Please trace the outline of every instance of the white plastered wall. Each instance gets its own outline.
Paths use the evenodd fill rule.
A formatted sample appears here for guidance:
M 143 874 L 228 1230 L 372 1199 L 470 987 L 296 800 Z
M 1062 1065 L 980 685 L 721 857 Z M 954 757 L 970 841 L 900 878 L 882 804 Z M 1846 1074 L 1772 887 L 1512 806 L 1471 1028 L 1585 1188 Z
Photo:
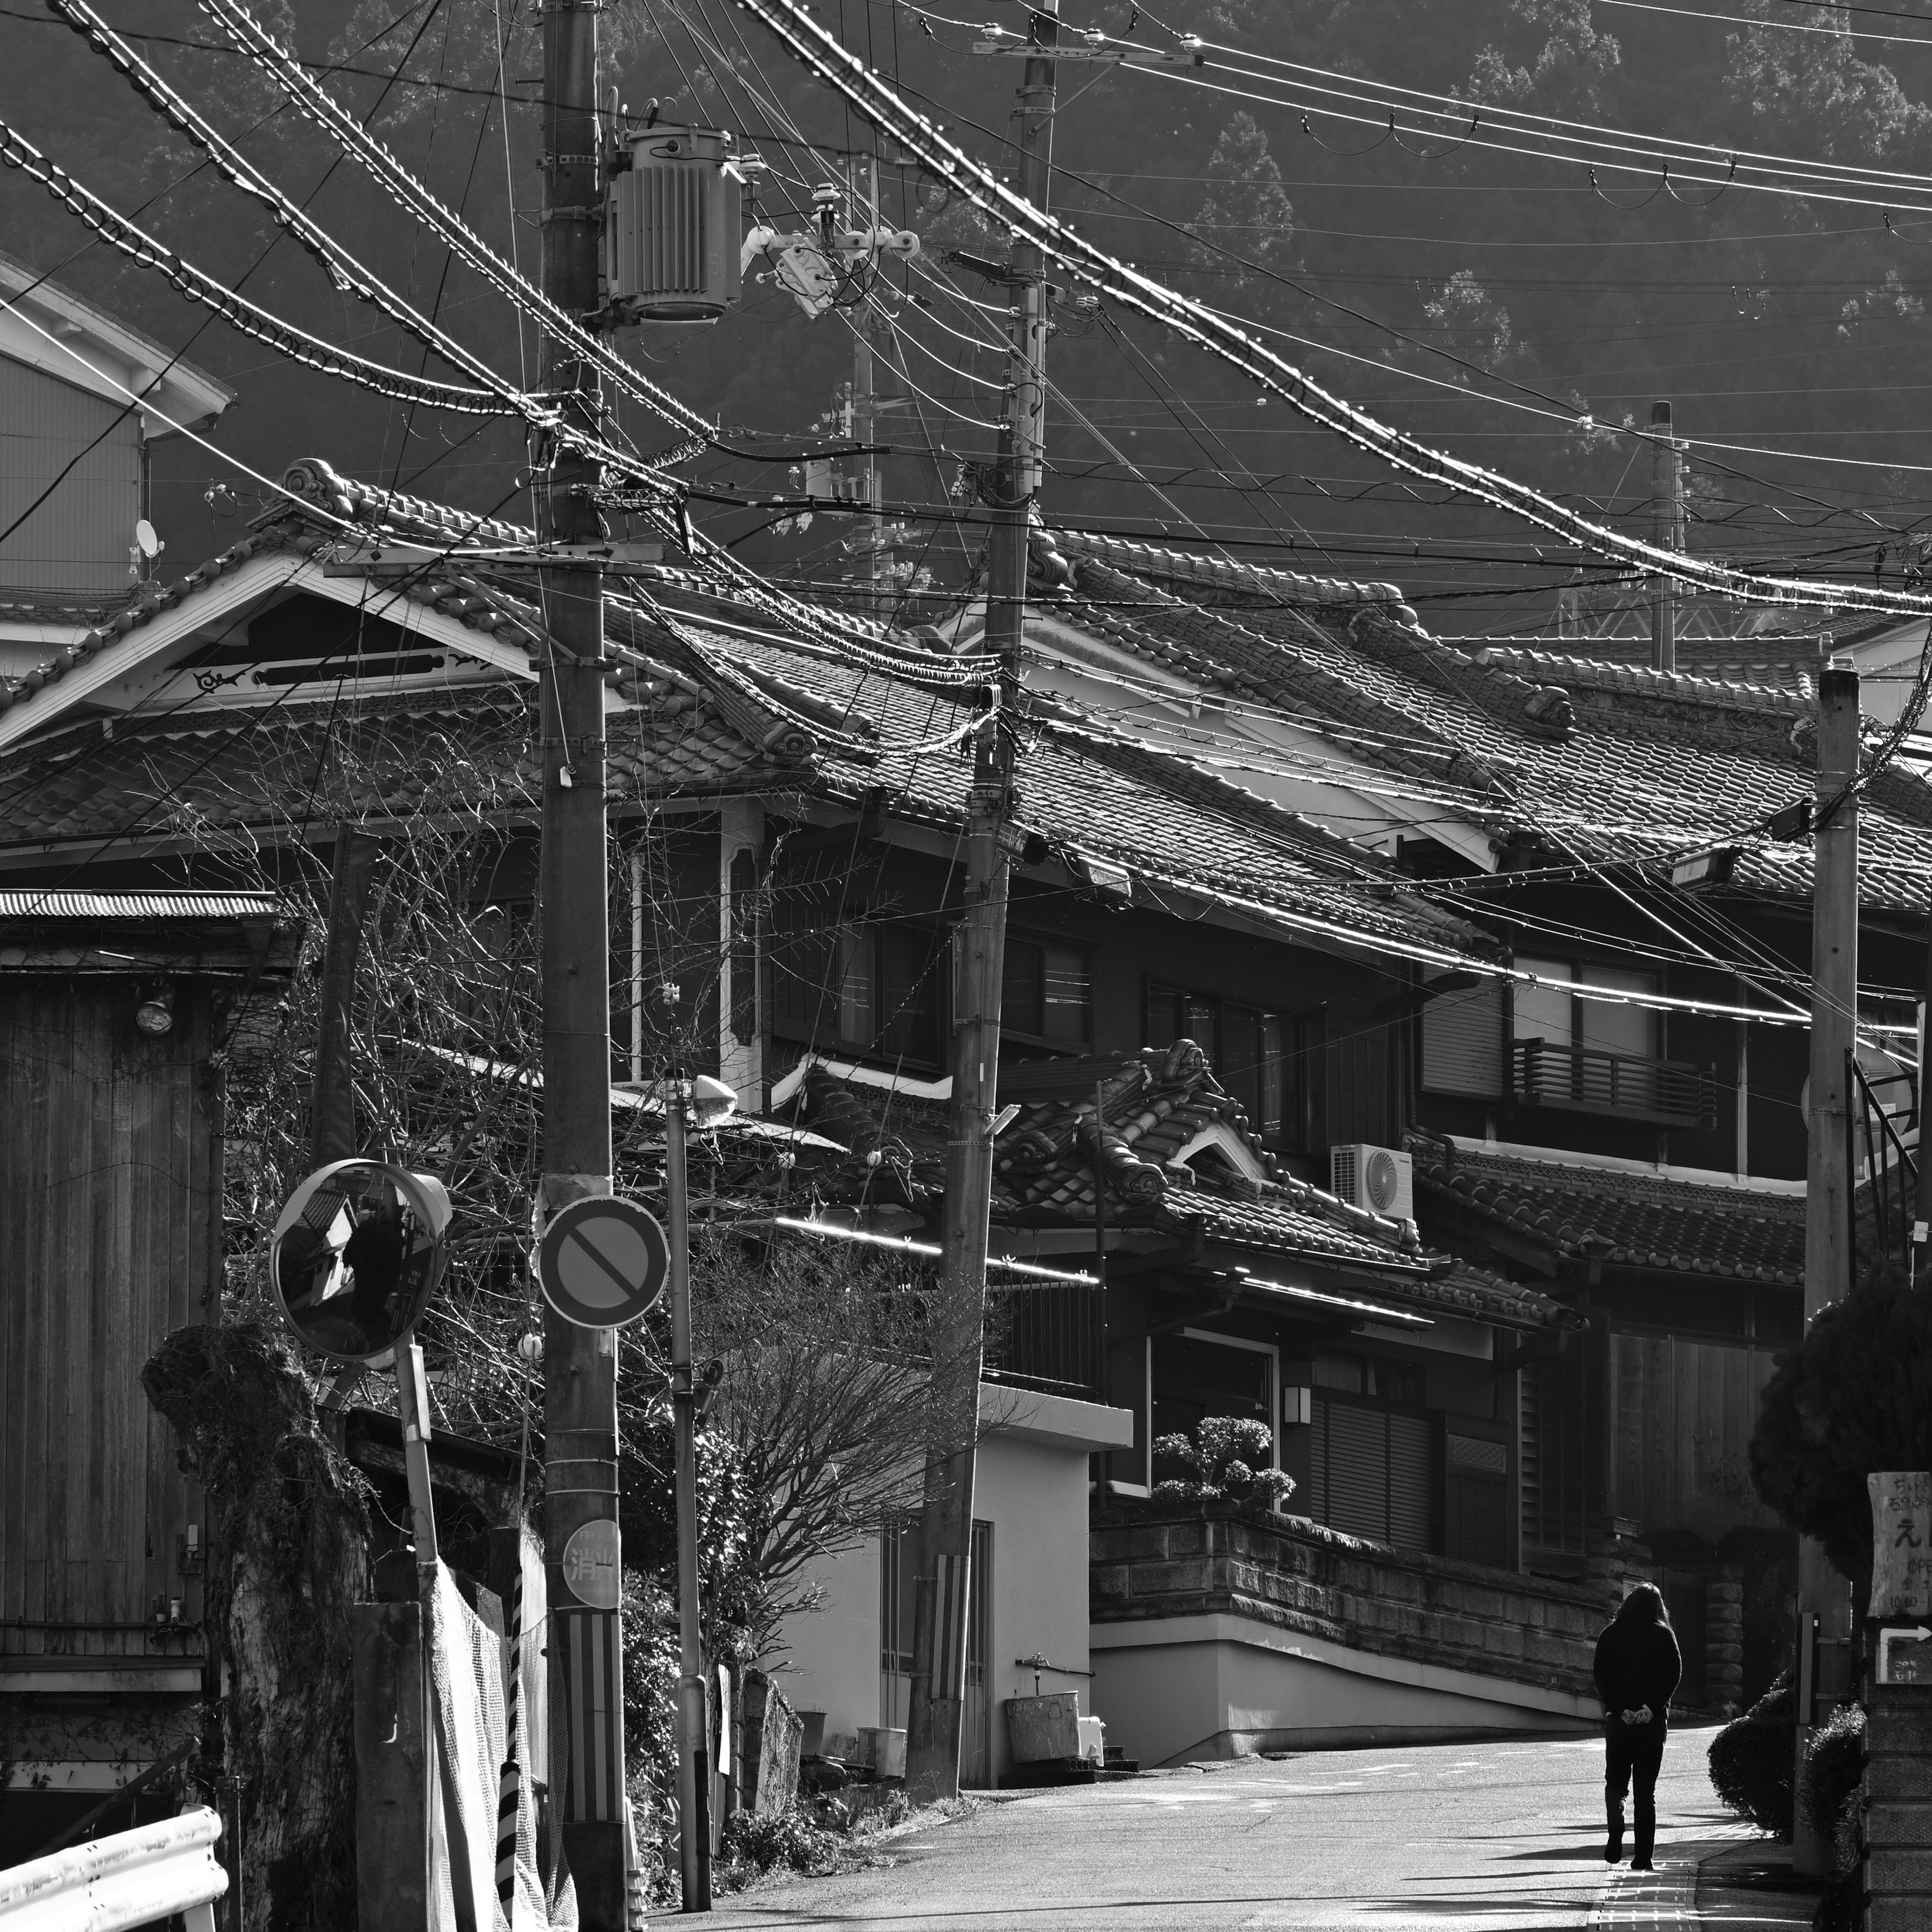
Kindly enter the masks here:
M 1318 1638 L 1273 1630 L 1232 1616 L 1210 1615 L 1095 1627 L 1096 1703 L 1109 1718 L 1108 1739 L 1144 1768 L 1237 1755 L 1246 1751 L 1426 1742 L 1491 1732 L 1588 1731 L 1598 1721 L 1595 1700 L 1358 1650 Z
M 1009 1696 L 1034 1694 L 1034 1675 L 1014 1660 L 1040 1654 L 1074 1672 L 1089 1669 L 1087 1533 L 1089 1453 L 1131 1440 L 1131 1412 L 984 1386 L 982 1410 L 988 1425 L 976 1456 L 974 1517 L 992 1525 L 992 1626 L 986 1646 L 991 1698 L 992 1771 L 994 1782 L 1010 1766 L 1003 1705 Z M 825 1736 L 848 1736 L 880 1723 L 880 1544 L 876 1538 L 814 1565 L 810 1579 L 819 1586 L 819 1605 L 787 1621 L 781 1684 L 796 1708 L 825 1712 Z M 1091 1700 L 1087 1678 L 1042 1673 L 1041 1689 L 1079 1691 L 1082 1713 L 1108 1714 Z

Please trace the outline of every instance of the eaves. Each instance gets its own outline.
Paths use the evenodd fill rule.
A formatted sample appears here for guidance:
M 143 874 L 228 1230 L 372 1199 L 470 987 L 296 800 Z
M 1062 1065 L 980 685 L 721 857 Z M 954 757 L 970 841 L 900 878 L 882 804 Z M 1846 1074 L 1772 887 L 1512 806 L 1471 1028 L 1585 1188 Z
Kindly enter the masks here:
M 281 590 L 302 590 L 384 619 L 476 662 L 528 682 L 537 676 L 527 652 L 364 576 L 333 576 L 315 562 L 286 551 L 271 550 L 256 555 L 152 615 L 121 637 L 0 714 L 0 751 L 33 737 L 88 700 L 104 700 L 114 687 L 150 669 L 207 626 Z

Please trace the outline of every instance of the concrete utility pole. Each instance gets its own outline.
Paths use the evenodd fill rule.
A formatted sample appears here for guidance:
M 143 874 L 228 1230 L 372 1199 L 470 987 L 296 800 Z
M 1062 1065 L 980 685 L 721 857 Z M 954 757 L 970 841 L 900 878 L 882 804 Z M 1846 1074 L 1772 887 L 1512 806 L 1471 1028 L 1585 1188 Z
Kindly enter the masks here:
M 1658 547 L 1681 553 L 1685 548 L 1682 446 L 1672 436 L 1672 406 L 1667 400 L 1653 402 L 1652 428 L 1654 439 L 1654 542 Z M 1676 671 L 1677 580 L 1661 573 L 1654 578 L 1652 610 L 1653 667 L 1660 671 Z
M 554 643 L 536 694 L 542 758 L 541 952 L 544 1108 L 541 1211 L 548 1215 L 574 1198 L 611 1192 L 610 1058 L 602 571 L 574 564 L 540 573 L 544 624 Z M 617 1536 L 616 1331 L 578 1328 L 546 1306 L 544 1334 L 545 1546 L 550 1614 L 548 1647 L 550 1706 L 562 1748 L 552 1752 L 554 1790 L 583 1932 L 624 1932 L 627 1924 L 620 1628 L 615 1603 L 590 1602 L 570 1586 L 601 1566 L 564 1560 L 574 1537 L 582 1555 L 615 1552 Z M 580 318 L 597 309 L 603 200 L 596 103 L 598 0 L 550 0 L 544 8 L 542 287 L 560 308 Z M 599 466 L 584 455 L 556 446 L 532 452 L 538 541 L 583 544 L 598 538 Z M 579 429 L 602 434 L 596 368 L 553 336 L 544 344 L 543 383 Z
M 1858 824 L 1856 795 L 1840 796 L 1858 773 L 1860 680 L 1856 670 L 1832 668 L 1820 674 L 1815 789 L 1813 999 L 1810 1047 L 1804 1304 L 1807 1328 L 1819 1313 L 1852 1292 L 1849 1060 L 1855 1048 L 1858 934 Z M 1800 1540 L 1798 1598 L 1798 1649 L 1796 1766 L 1801 1773 L 1813 1718 L 1852 1695 L 1850 1590 L 1815 1540 Z M 1813 1876 L 1828 1874 L 1833 1856 L 1830 1839 L 1806 1823 L 1801 1809 L 1795 1828 L 1794 1869 Z
M 969 812 L 965 912 L 956 952 L 952 1092 L 949 1112 L 940 1283 L 932 1346 L 936 1443 L 928 1458 L 921 1521 L 920 1592 L 908 1719 L 907 1786 L 920 1798 L 957 1795 L 965 1678 L 975 1456 L 986 1310 L 985 1286 L 1010 860 L 1006 845 L 1012 803 L 1012 742 L 1008 718 L 1020 677 L 1030 507 L 1040 484 L 1046 401 L 1043 370 L 1048 320 L 1044 263 L 1036 248 L 1016 242 L 1009 260 L 1015 298 L 1007 421 L 1002 430 L 998 511 L 988 534 L 987 644 L 1001 657 L 1000 716 L 980 733 Z M 1041 51 L 1027 58 L 1018 104 L 1020 194 L 1043 212 L 1048 202 L 1058 0 L 1040 0 L 1031 16 L 1031 40 Z

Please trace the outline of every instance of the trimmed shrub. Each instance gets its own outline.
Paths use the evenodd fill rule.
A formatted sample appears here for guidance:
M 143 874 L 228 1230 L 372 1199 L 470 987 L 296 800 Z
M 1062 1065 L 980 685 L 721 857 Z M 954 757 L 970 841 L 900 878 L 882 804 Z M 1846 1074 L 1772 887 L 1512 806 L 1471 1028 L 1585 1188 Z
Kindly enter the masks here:
M 1856 1856 L 1856 1801 L 1863 1775 L 1866 1717 L 1862 1708 L 1852 1704 L 1839 1708 L 1826 1724 L 1816 1728 L 1808 1741 L 1798 1800 L 1806 1820 L 1820 1833 L 1832 1837 L 1839 1848 L 1840 1867 L 1844 1866 L 1846 1823 L 1853 1826 L 1852 1850 Z
M 1786 1840 L 1792 1836 L 1794 1820 L 1795 1702 L 1787 1675 L 1781 1676 L 1758 1704 L 1719 1731 L 1708 1749 L 1708 1765 L 1713 1789 L 1726 1808 L 1762 1830 Z
M 1156 1483 L 1153 1494 L 1158 1499 L 1174 1501 L 1229 1499 L 1235 1502 L 1280 1502 L 1293 1491 L 1294 1482 L 1285 1472 L 1266 1466 L 1273 1454 L 1273 1437 L 1266 1425 L 1255 1419 L 1208 1416 L 1197 1423 L 1192 1437 L 1174 1432 L 1156 1438 L 1152 1446 L 1156 1468 L 1169 1472 Z
M 1765 1390 L 1750 1449 L 1750 1477 L 1759 1494 L 1790 1527 L 1821 1541 L 1832 1564 L 1863 1592 L 1868 1588 L 1872 1562 L 1872 1527 L 1866 1477 L 1871 1471 L 1932 1467 L 1932 1408 L 1923 1394 L 1932 1381 L 1932 1288 L 1910 1287 L 1894 1268 L 1872 1269 L 1853 1293 L 1820 1313 L 1802 1343 L 1784 1356 Z

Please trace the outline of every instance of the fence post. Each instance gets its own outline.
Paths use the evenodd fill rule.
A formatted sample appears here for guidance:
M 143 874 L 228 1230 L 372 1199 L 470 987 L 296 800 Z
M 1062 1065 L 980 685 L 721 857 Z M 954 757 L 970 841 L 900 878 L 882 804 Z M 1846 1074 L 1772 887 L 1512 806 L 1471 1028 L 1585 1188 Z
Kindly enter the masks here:
M 358 1932 L 427 1932 L 428 1916 L 427 1845 L 429 1765 L 422 1612 L 419 1602 L 360 1603 L 352 1606 L 352 1627 L 358 1790 L 356 1807 Z

